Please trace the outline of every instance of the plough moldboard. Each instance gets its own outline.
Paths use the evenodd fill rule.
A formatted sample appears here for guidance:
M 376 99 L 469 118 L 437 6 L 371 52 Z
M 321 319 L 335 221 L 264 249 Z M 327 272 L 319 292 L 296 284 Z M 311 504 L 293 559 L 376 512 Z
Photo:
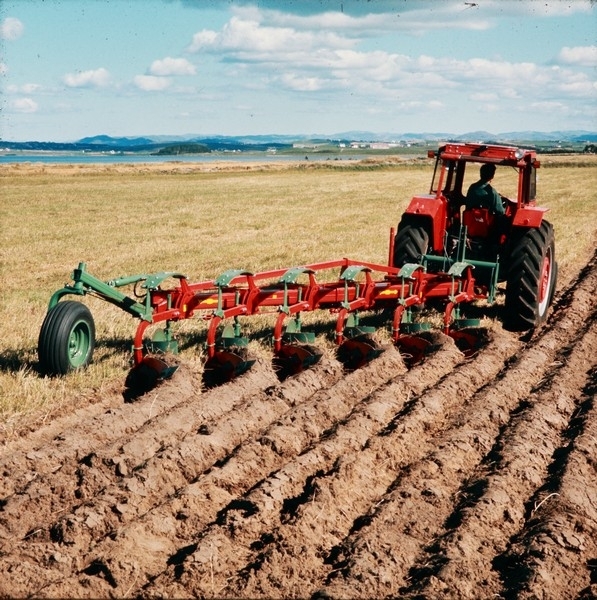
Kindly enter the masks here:
M 95 326 L 90 311 L 80 301 L 59 301 L 67 295 L 100 297 L 139 319 L 133 342 L 133 367 L 127 381 L 129 385 L 149 389 L 157 380 L 169 377 L 177 368 L 168 364 L 167 355 L 179 350 L 174 331 L 176 322 L 194 318 L 207 324 L 205 378 L 207 385 L 216 385 L 230 380 L 247 370 L 253 362 L 246 355 L 247 338 L 242 334 L 242 319 L 254 315 L 271 314 L 274 320 L 272 340 L 275 363 L 281 378 L 294 374 L 317 362 L 320 354 L 315 347 L 315 334 L 302 328 L 301 313 L 318 310 L 329 310 L 336 318 L 334 335 L 339 357 L 348 369 L 358 368 L 379 354 L 380 350 L 371 337 L 374 327 L 361 325 L 362 311 L 379 311 L 388 318 L 392 339 L 408 361 L 415 362 L 422 358 L 428 341 L 414 333 L 428 328 L 428 323 L 414 323 L 412 307 L 421 306 L 431 299 L 445 302 L 443 331 L 458 338 L 459 306 L 487 296 L 486 291 L 476 286 L 472 273 L 473 265 L 463 262 L 453 262 L 447 271 L 428 272 L 423 264 L 406 264 L 400 268 L 344 258 L 304 266 L 253 273 L 243 270 L 228 270 L 214 280 L 192 283 L 180 272 L 163 272 L 150 275 L 142 274 L 105 281 L 99 280 L 87 271 L 85 263 L 80 263 L 72 275 L 73 282 L 54 293 L 40 334 L 39 345 L 40 366 L 47 374 L 63 374 L 89 364 L 95 345 Z M 121 287 L 134 287 L 132 295 L 123 294 Z M 149 326 L 154 330 L 150 340 L 145 338 Z

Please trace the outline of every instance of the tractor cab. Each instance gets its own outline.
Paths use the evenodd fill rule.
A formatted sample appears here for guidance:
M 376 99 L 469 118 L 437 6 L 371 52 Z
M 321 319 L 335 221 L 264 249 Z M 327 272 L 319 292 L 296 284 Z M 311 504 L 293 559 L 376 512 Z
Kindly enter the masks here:
M 517 213 L 523 207 L 535 207 L 537 169 L 539 165 L 534 151 L 504 146 L 493 146 L 477 144 L 448 144 L 436 152 L 431 150 L 428 154 L 430 158 L 437 158 L 430 193 L 439 202 L 445 201 L 447 208 L 447 229 L 455 232 L 461 224 L 467 228 L 468 236 L 474 239 L 495 239 L 501 232 L 495 230 L 501 225 L 504 229 L 501 234 L 506 235 L 508 228 L 504 225 L 514 225 Z M 467 202 L 467 192 L 470 186 L 480 178 L 480 171 L 484 164 L 495 164 L 496 170 L 491 186 L 501 195 L 504 218 L 500 218 L 501 212 Z M 529 218 L 528 209 L 522 219 L 516 219 L 517 223 L 524 223 Z M 534 216 L 540 216 L 544 210 L 540 209 L 539 214 L 535 209 L 529 212 Z
M 461 228 L 466 228 L 466 236 L 469 253 L 476 259 L 495 260 L 498 255 L 504 256 L 507 243 L 513 228 L 539 227 L 546 209 L 535 206 L 537 169 L 540 165 L 534 150 L 498 145 L 463 143 L 449 143 L 434 151 L 428 151 L 428 157 L 437 159 L 428 195 L 414 196 L 400 222 L 396 239 L 394 261 L 395 266 L 417 261 L 423 255 L 455 256 Z M 486 164 L 496 165 L 496 174 L 490 185 L 500 193 L 504 213 L 490 210 L 487 206 L 468 205 L 466 197 L 469 186 L 480 179 L 480 168 Z M 418 230 L 413 234 L 400 235 L 400 230 Z

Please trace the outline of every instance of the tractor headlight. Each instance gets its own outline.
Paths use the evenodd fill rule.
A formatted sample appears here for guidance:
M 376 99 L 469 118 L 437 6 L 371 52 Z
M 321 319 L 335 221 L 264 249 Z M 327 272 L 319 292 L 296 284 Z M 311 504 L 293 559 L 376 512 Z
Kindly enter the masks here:
M 523 150 L 519 148 L 517 149 L 516 149 L 514 154 L 516 159 L 519 160 L 524 156 L 524 150 Z

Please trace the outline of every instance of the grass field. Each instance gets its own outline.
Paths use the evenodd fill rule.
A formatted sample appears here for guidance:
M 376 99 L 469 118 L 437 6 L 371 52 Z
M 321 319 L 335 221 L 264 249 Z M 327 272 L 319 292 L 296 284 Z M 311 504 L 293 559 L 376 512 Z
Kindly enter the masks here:
M 230 267 L 257 271 L 343 257 L 386 263 L 390 227 L 396 225 L 412 194 L 428 191 L 433 161 L 382 159 L 361 163 L 319 163 L 261 167 L 254 165 L 223 166 L 180 163 L 144 165 L 1 165 L 2 205 L 2 299 L 0 311 L 3 332 L 0 342 L 0 423 L 6 438 L 65 405 L 81 405 L 105 386 L 120 385 L 129 366 L 131 338 L 137 323 L 110 305 L 87 299 L 95 318 L 98 337 L 94 363 L 88 370 L 58 379 L 41 378 L 37 372 L 37 338 L 51 294 L 69 280 L 70 274 L 81 260 L 87 263 L 89 272 L 102 279 L 166 270 L 181 270 L 193 281 L 212 279 Z M 550 157 L 543 160 L 538 187 L 539 203 L 550 208 L 548 219 L 554 224 L 561 283 L 569 280 L 594 247 L 597 230 L 597 157 Z M 509 192 L 505 173 L 494 181 L 498 191 Z M 197 348 L 187 348 L 183 354 L 188 358 L 199 355 Z M 183 328 L 198 327 L 194 323 L 183 323 Z

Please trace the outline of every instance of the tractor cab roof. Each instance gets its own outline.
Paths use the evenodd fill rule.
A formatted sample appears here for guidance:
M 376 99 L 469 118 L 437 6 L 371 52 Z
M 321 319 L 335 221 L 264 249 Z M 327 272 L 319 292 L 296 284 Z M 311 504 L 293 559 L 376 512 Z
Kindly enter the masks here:
M 535 150 L 528 149 L 511 146 L 486 144 L 468 143 L 448 143 L 437 150 L 428 152 L 428 158 L 440 158 L 445 161 L 460 161 L 482 163 L 493 163 L 498 165 L 502 165 L 516 167 L 524 167 L 531 164 L 535 167 L 539 167 Z

